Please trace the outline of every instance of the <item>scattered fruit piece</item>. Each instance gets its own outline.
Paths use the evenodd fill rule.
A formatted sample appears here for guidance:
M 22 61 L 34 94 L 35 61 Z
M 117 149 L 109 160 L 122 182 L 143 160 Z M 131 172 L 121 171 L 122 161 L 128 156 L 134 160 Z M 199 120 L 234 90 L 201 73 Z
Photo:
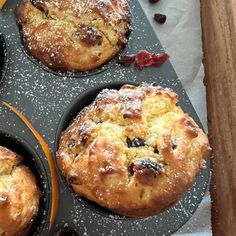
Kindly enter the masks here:
M 135 66 L 140 70 L 141 70 L 145 67 L 154 66 L 158 67 L 162 65 L 167 59 L 168 61 L 169 55 L 167 53 L 159 54 L 150 53 L 144 50 L 142 50 L 136 55 L 135 60 Z
M 126 67 L 129 67 L 135 60 L 135 55 L 130 55 L 126 56 L 122 56 L 124 57 L 118 59 L 117 62 L 122 65 Z
M 160 24 L 164 24 L 165 23 L 167 18 L 166 15 L 161 14 L 157 13 L 153 15 L 155 16 L 154 17 L 155 21 L 159 23 Z
M 135 67 L 141 70 L 145 67 L 154 66 L 158 67 L 162 65 L 167 59 L 168 61 L 169 56 L 167 53 L 159 54 L 151 53 L 145 50 L 141 50 L 137 55 L 127 55 L 118 59 L 117 62 L 118 63 L 126 67 L 130 66 L 134 61 L 135 63 Z

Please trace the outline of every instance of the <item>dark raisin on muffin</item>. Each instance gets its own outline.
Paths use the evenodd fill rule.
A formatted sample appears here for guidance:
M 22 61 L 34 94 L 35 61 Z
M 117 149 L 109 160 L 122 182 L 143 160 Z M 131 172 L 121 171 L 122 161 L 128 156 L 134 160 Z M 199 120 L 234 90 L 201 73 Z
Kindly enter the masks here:
M 17 9 L 16 14 L 22 40 L 25 47 L 29 54 L 36 58 L 49 68 L 60 70 L 76 72 L 77 71 L 87 71 L 97 68 L 111 59 L 118 54 L 127 43 L 130 30 L 130 14 L 128 4 L 125 0 L 63 0 L 24 0 Z
M 29 229 L 32 223 L 38 212 L 39 208 L 39 202 L 41 193 L 37 185 L 36 180 L 29 168 L 21 164 L 22 157 L 15 153 L 4 147 L 0 146 L 0 235 L 9 236 L 27 235 Z
M 139 86 L 125 85 L 118 90 L 106 89 L 99 93 L 94 102 L 82 110 L 61 136 L 57 153 L 57 161 L 60 169 L 70 185 L 76 193 L 109 209 L 114 212 L 127 216 L 146 216 L 158 214 L 171 206 L 179 200 L 187 189 L 193 184 L 197 175 L 211 151 L 207 137 L 188 114 L 184 113 L 182 109 L 176 105 L 178 101 L 177 95 L 170 89 L 145 84 Z

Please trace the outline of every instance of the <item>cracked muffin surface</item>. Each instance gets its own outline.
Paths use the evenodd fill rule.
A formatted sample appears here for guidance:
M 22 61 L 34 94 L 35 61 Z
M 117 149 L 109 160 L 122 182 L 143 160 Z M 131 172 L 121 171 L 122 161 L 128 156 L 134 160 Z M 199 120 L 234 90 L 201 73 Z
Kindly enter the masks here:
M 120 51 L 127 43 L 130 30 L 130 14 L 128 4 L 125 0 L 24 0 L 17 9 L 16 14 L 22 40 L 27 52 L 36 58 L 49 68 L 60 70 L 76 72 L 77 71 L 86 71 L 94 69 L 100 66 L 111 59 L 120 52 Z
M 171 90 L 146 84 L 136 86 L 126 84 L 118 90 L 108 89 L 101 91 L 93 103 L 83 109 L 65 131 L 61 134 L 57 156 L 58 165 L 68 183 L 77 194 L 97 203 L 119 214 L 133 217 L 155 215 L 167 209 L 177 202 L 188 188 L 194 183 L 196 176 L 204 164 L 211 151 L 207 137 L 188 114 L 184 113 L 182 109 L 176 105 L 178 101 L 177 95 Z
M 29 169 L 29 168 L 21 164 L 22 157 L 15 153 L 4 147 L 0 146 L 0 236 L 22 236 L 26 235 L 32 223 L 38 212 L 41 193 L 37 186 L 35 178 Z

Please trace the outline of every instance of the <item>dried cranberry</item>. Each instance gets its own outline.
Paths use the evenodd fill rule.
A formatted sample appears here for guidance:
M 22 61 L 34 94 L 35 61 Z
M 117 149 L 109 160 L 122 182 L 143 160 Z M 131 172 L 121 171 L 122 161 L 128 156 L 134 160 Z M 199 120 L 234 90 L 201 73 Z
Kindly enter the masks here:
M 67 144 L 68 149 L 69 148 L 73 148 L 77 143 L 77 141 L 73 139 L 72 139 L 68 141 L 70 142 Z
M 176 141 L 172 141 L 172 148 L 174 151 L 177 147 L 177 145 Z
M 153 15 L 155 16 L 154 17 L 155 21 L 159 23 L 160 24 L 164 24 L 165 23 L 167 18 L 166 15 L 161 14 L 157 13 Z
M 54 235 L 55 236 L 79 236 L 77 232 L 75 230 L 68 228 L 70 227 L 65 227 L 63 228 L 58 230 Z
M 156 145 L 154 148 L 154 153 L 159 154 L 159 151 Z
M 135 66 L 140 70 L 141 70 L 145 67 L 152 66 L 161 66 L 169 57 L 170 56 L 166 53 L 162 54 L 158 54 L 150 53 L 144 50 L 142 50 L 136 55 L 135 60 Z
M 145 141 L 141 138 L 135 138 L 131 140 L 130 138 L 127 138 L 126 142 L 127 142 L 128 147 L 136 147 L 145 146 Z
M 166 53 L 160 54 L 151 53 L 145 50 L 141 50 L 137 55 L 130 55 L 122 57 L 116 61 L 118 63 L 126 67 L 130 66 L 134 61 L 135 63 L 135 67 L 136 67 L 140 70 L 141 70 L 145 67 L 152 66 L 161 66 L 169 57 L 170 56 Z
M 153 59 L 154 61 L 152 65 L 155 66 L 159 67 L 160 66 L 167 60 L 169 59 L 169 55 L 166 53 L 165 53 L 161 55 L 159 54 L 153 54 Z
M 165 171 L 164 165 L 162 163 L 158 163 L 152 158 L 144 157 L 137 160 L 132 161 L 128 169 L 131 175 L 134 175 L 135 172 L 140 173 L 146 173 L 143 171 L 147 170 L 151 171 L 154 175 L 155 176 L 159 175 Z
M 122 65 L 126 67 L 129 67 L 135 60 L 135 55 L 127 55 L 129 56 L 124 56 L 118 59 L 117 62 L 117 63 Z

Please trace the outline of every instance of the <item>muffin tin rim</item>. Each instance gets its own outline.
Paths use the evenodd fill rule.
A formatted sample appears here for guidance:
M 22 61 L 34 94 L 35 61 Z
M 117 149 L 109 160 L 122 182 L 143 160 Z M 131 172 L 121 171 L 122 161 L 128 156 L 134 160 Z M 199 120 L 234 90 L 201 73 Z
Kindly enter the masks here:
M 3 50 L 4 56 L 2 69 L 1 74 L 2 72 L 0 79 L 0 83 L 1 83 L 5 76 L 7 72 L 8 68 L 9 59 L 10 57 L 8 48 L 7 43 L 7 41 L 5 37 L 1 31 L 0 32 L 0 41 L 2 41 L 3 46 Z
M 35 227 L 39 228 L 39 230 L 35 233 L 34 231 L 34 235 L 40 235 L 43 230 L 47 227 L 50 211 L 51 194 L 50 191 L 51 187 L 50 186 L 50 179 L 48 175 L 47 171 L 39 154 L 33 146 L 24 138 L 20 135 L 13 132 L 6 128 L 1 125 L 0 126 L 0 137 L 4 137 L 7 139 L 15 140 L 19 145 L 19 146 L 23 146 L 31 155 L 30 159 L 34 164 L 38 172 L 37 174 L 35 172 L 31 167 L 26 164 L 24 164 L 24 160 L 28 158 L 26 157 L 21 154 L 20 154 L 23 158 L 22 164 L 29 168 L 36 180 L 37 185 L 41 192 L 42 194 L 42 190 L 45 194 L 41 196 L 40 201 L 42 201 L 41 197 L 42 198 L 45 198 L 45 207 L 44 212 L 45 210 L 45 215 L 42 216 L 43 220 L 42 222 Z M 5 147 L 7 148 L 11 151 L 15 152 L 18 154 L 15 150 L 14 148 Z M 39 211 L 32 223 L 33 226 L 35 220 L 40 212 Z M 42 175 L 43 177 L 44 182 L 40 182 L 41 178 Z M 40 186 L 44 186 L 42 185 L 47 185 L 41 189 Z M 31 226 L 29 230 L 30 233 L 32 227 L 32 226 Z M 41 206 L 39 204 L 39 210 Z M 40 179 L 38 178 L 39 176 L 38 175 L 40 175 Z M 2 146 L 1 144 L 0 142 L 0 146 Z

